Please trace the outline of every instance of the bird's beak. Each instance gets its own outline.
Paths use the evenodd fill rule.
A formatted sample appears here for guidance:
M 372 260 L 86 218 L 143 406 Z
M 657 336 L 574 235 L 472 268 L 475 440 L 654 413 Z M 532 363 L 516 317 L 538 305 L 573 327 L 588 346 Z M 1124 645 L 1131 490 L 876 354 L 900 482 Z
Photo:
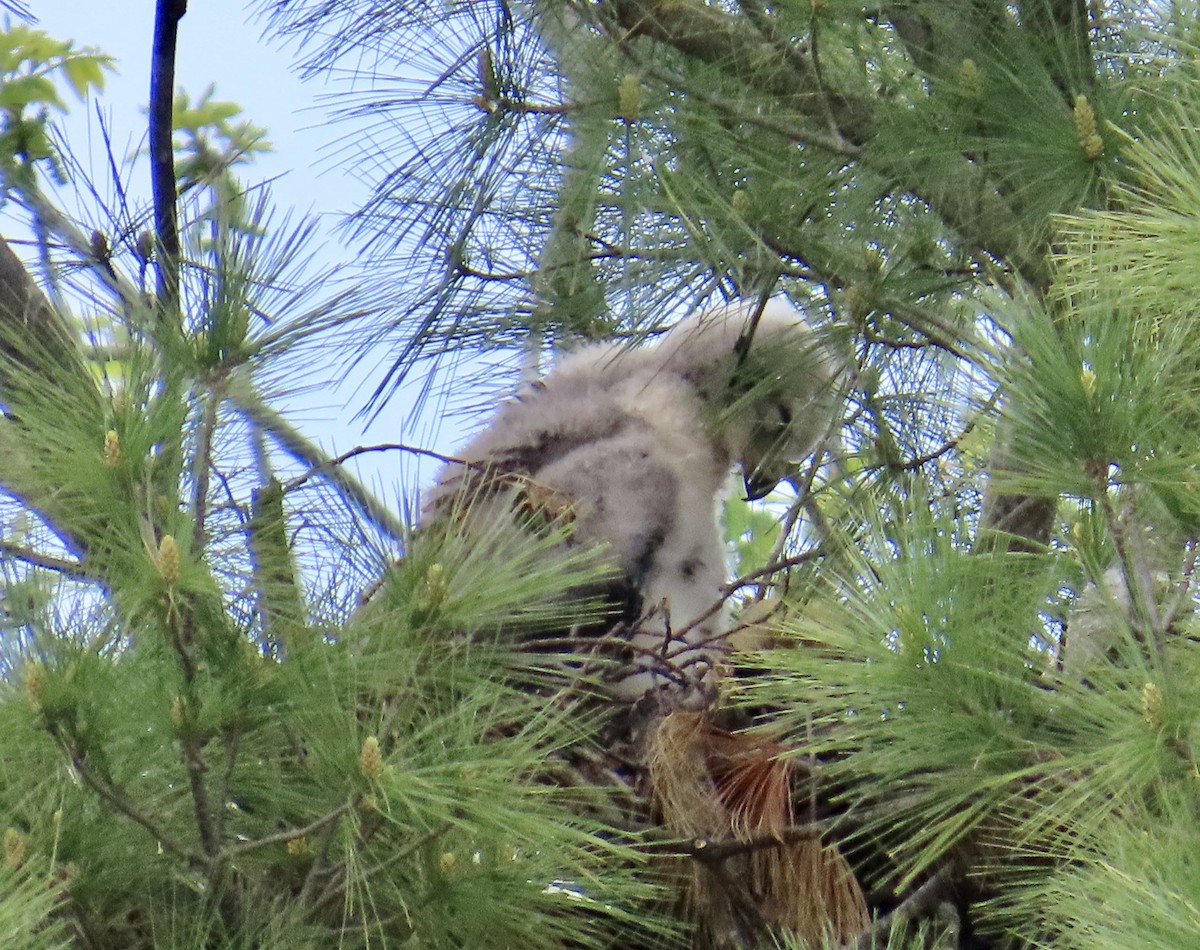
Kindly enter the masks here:
M 745 501 L 756 501 L 768 495 L 778 484 L 779 478 L 772 474 L 757 471 L 744 474 Z

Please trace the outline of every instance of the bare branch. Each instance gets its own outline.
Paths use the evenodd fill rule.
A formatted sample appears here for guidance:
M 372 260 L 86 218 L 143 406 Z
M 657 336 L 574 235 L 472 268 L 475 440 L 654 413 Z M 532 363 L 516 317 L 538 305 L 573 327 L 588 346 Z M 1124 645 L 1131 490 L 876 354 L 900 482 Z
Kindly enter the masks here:
M 176 214 L 176 181 L 173 138 L 173 116 L 175 61 L 179 22 L 186 12 L 188 0 L 157 0 L 149 98 L 149 146 L 155 229 L 159 246 L 158 277 L 158 293 L 161 305 L 171 312 L 178 294 L 180 246 Z
M 824 821 L 785 828 L 777 834 L 766 834 L 742 840 L 724 840 L 698 839 L 669 846 L 672 850 L 686 855 L 702 863 L 708 864 L 719 863 L 736 856 L 753 852 L 781 848 L 805 841 L 819 840 L 834 822 Z
M 400 451 L 431 458 L 447 464 L 469 464 L 463 459 L 445 455 L 434 451 L 401 443 L 382 443 L 369 446 L 358 446 L 330 459 L 322 464 L 311 467 L 307 472 L 291 480 L 284 485 L 285 494 L 297 489 L 317 475 L 326 474 L 332 469 L 359 455 L 376 452 Z

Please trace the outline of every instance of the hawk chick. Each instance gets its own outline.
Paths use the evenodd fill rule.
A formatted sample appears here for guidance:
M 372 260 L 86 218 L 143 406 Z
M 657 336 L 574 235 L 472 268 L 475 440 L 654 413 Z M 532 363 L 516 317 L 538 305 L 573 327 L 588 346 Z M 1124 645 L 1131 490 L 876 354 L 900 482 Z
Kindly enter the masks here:
M 782 300 L 770 301 L 756 322 L 751 309 L 734 305 L 706 311 L 678 322 L 654 345 L 638 348 L 597 344 L 567 356 L 545 378 L 505 405 L 440 475 L 423 508 L 426 524 L 458 512 L 468 527 L 475 518 L 512 517 L 472 493 L 500 497 L 494 486 L 519 480 L 536 488 L 540 498 L 563 499 L 573 513 L 573 543 L 602 545 L 623 578 L 616 632 L 630 645 L 631 664 L 611 687 L 614 696 L 632 701 L 661 686 L 707 696 L 725 651 L 729 617 L 721 598 L 729 563 L 719 513 L 735 463 L 744 478 L 748 498 L 761 498 L 802 458 L 811 452 L 831 423 L 834 375 L 828 354 L 819 348 L 798 312 Z

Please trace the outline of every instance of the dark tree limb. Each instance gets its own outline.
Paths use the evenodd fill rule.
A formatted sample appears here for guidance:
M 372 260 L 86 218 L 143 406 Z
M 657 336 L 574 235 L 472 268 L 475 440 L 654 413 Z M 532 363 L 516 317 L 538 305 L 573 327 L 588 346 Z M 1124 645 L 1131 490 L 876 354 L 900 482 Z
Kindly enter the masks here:
M 1004 26 L 1007 15 L 1004 4 L 998 0 L 918 0 L 918 2 L 899 2 L 887 4 L 882 15 L 892 26 L 911 59 L 926 75 L 941 76 L 956 70 L 965 58 L 978 59 L 984 46 L 995 44 L 998 33 Z
M 19 545 L 5 540 L 0 540 L 0 556 L 22 562 L 41 569 L 55 572 L 65 576 L 80 579 L 90 579 L 92 575 L 81 562 L 52 556 L 23 545 Z
M 149 111 L 149 148 L 155 229 L 158 245 L 158 295 L 162 306 L 169 312 L 173 310 L 178 291 L 180 247 L 176 213 L 176 181 L 173 140 L 173 113 L 176 48 L 179 22 L 186 12 L 188 0 L 157 0 L 153 43 Z
M 22 0 L 4 0 L 0 3 L 0 7 L 17 17 L 28 22 L 37 22 L 37 18 L 34 16 L 27 3 Z
M 63 734 L 59 728 L 51 727 L 49 732 L 67 751 L 75 772 L 83 783 L 122 814 L 151 834 L 162 850 L 178 858 L 194 869 L 204 871 L 209 866 L 203 857 L 193 851 L 169 834 L 125 796 L 123 792 L 106 777 L 99 775 L 92 769 L 85 752 L 76 740 Z

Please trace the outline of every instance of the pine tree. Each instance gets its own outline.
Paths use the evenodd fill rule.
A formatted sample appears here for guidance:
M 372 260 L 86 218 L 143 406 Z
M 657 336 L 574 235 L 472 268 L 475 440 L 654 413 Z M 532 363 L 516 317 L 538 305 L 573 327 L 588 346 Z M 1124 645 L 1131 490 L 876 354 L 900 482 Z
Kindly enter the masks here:
M 365 353 L 397 352 L 370 408 L 401 413 L 399 382 L 420 372 L 436 397 L 464 351 L 522 372 L 581 339 L 644 337 L 705 300 L 789 295 L 852 367 L 842 427 L 766 509 L 730 508 L 743 604 L 738 675 L 727 682 L 721 714 L 788 750 L 796 819 L 774 837 L 836 844 L 866 889 L 876 921 L 851 947 L 1190 947 L 1196 935 L 1196 658 L 1192 587 L 1197 539 L 1197 362 L 1191 312 L 1200 215 L 1196 7 L 1192 4 L 780 2 L 262 3 L 277 30 L 306 40 L 307 69 L 377 62 L 377 89 L 348 103 L 350 118 L 372 125 L 353 161 L 385 172 L 351 226 L 368 265 L 350 286 L 305 269 L 305 230 L 270 215 L 270 197 L 233 174 L 263 138 L 226 103 L 160 100 L 150 147 L 160 183 L 152 209 L 125 205 L 91 223 L 59 212 L 52 182 L 85 188 L 83 171 L 45 135 L 50 63 L 76 88 L 99 85 L 105 61 L 22 28 L 11 31 L 0 152 L 9 201 L 28 212 L 39 254 L 31 269 L 0 244 L 0 481 L 6 492 L 0 748 L 0 940 L 15 947 L 686 946 L 693 939 L 671 896 L 679 877 L 724 849 L 768 855 L 779 841 L 679 841 L 628 823 L 629 789 L 562 778 L 566 762 L 605 733 L 605 711 L 560 684 L 561 672 L 515 635 L 580 620 L 595 605 L 564 599 L 604 571 L 593 558 L 552 558 L 561 525 L 472 544 L 452 533 L 416 533 L 285 420 L 286 396 L 309 351 L 352 329 Z
M 361 93 L 350 113 L 373 160 L 386 134 L 397 148 L 353 224 L 376 272 L 393 270 L 396 319 L 370 338 L 391 340 L 399 355 L 375 394 L 380 405 L 414 369 L 436 373 L 448 348 L 519 354 L 522 368 L 578 338 L 645 335 L 706 300 L 788 295 L 845 348 L 855 376 L 841 436 L 796 477 L 776 547 L 750 568 L 789 566 L 753 577 L 787 589 L 766 648 L 751 651 L 728 700 L 785 727 L 815 783 L 813 823 L 850 853 L 883 919 L 859 944 L 902 938 L 904 919 L 924 918 L 925 939 L 984 946 L 1188 946 L 1199 895 L 1185 866 L 1194 815 L 1190 630 L 1195 541 L 1189 257 L 1195 208 L 1196 8 L 1194 4 L 926 2 L 661 2 L 327 5 L 280 1 L 264 4 L 284 34 L 306 39 L 304 66 L 317 71 L 370 55 L 384 94 Z
M 16 948 L 431 946 L 606 946 L 616 934 L 671 933 L 672 923 L 653 911 L 660 887 L 636 837 L 616 835 L 607 814 L 623 804 L 614 793 L 548 781 L 558 751 L 585 740 L 595 724 L 569 701 L 532 700 L 544 683 L 513 635 L 584 618 L 595 605 L 563 597 L 602 573 L 590 554 L 548 557 L 559 537 L 498 534 L 484 552 L 451 535 L 410 537 L 404 522 L 290 424 L 280 406 L 312 378 L 313 350 L 372 309 L 366 298 L 310 265 L 310 225 L 272 213 L 269 192 L 239 177 L 267 140 L 233 103 L 174 93 L 169 69 L 159 73 L 145 161 L 158 169 L 154 202 L 140 205 L 121 176 L 111 182 L 114 204 L 49 130 L 48 116 L 65 106 L 61 91 L 100 90 L 109 59 L 19 24 L 3 34 L 5 125 L 0 148 L 7 197 L 29 220 L 38 254 L 28 269 L 7 243 L 0 244 L 0 369 L 5 603 L 0 691 L 0 944 Z M 156 52 L 173 45 L 179 7 L 163 3 Z M 73 194 L 97 219 L 74 220 L 56 202 Z

